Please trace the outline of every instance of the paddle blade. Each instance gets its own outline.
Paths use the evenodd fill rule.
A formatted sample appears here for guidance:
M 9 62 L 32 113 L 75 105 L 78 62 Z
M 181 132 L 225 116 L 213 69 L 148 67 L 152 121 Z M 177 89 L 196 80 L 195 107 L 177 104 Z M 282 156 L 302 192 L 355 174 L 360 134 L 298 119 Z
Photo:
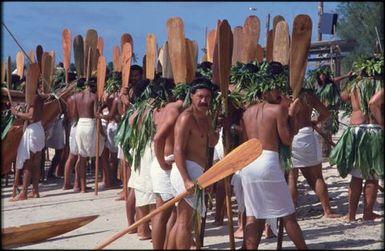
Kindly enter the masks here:
M 71 52 L 72 42 L 71 33 L 69 29 L 64 29 L 62 35 L 62 40 L 63 58 L 63 65 L 66 72 L 68 72 L 70 64 Z
M 162 63 L 162 77 L 167 78 L 173 79 L 173 75 L 169 50 L 168 42 L 166 41 L 163 47 L 163 56 L 161 61 Z
M 216 29 L 215 29 L 208 31 L 207 42 L 207 49 L 206 47 L 207 53 L 207 61 L 209 62 L 213 62 L 214 51 L 216 40 Z
M 16 60 L 17 74 L 20 78 L 20 79 L 23 78 L 24 70 L 24 53 L 23 55 L 22 51 L 19 51 L 16 56 Z
M 283 21 L 279 21 L 275 28 L 274 32 L 273 53 L 273 58 L 272 56 L 273 61 L 278 62 L 279 62 L 283 65 L 288 65 L 289 61 L 290 49 L 290 42 L 288 26 L 287 22 Z
M 156 39 L 155 34 L 151 33 L 148 33 L 146 39 L 146 64 L 145 62 L 146 68 L 146 78 L 150 80 L 154 80 L 155 74 L 155 68 L 156 50 Z
M 85 66 L 84 61 L 85 60 L 84 55 L 84 45 L 83 38 L 81 35 L 77 35 L 74 39 L 73 48 L 74 46 L 74 55 L 75 65 L 77 73 L 78 78 L 84 77 L 85 76 L 85 72 L 84 67 Z
M 50 82 L 52 86 L 53 79 L 54 73 L 55 75 L 56 67 L 56 56 L 55 51 L 50 51 L 49 54 L 50 55 L 52 59 L 51 67 Z
M 12 65 L 11 58 L 9 55 L 7 65 L 7 84 L 8 89 L 10 89 L 12 81 Z
M 39 67 L 37 63 L 30 63 L 27 71 L 26 84 L 26 94 L 25 92 L 26 103 L 28 106 L 32 106 L 36 95 L 37 86 L 40 73 Z
M 114 46 L 113 49 L 113 66 L 114 72 L 121 72 L 122 70 L 122 65 L 121 61 L 120 48 L 118 46 Z
M 197 45 L 195 41 L 192 41 L 188 39 L 186 39 L 186 79 L 188 83 L 194 80 L 197 67 Z
M 50 76 L 51 76 L 52 68 L 52 59 L 51 55 L 47 52 L 44 52 L 42 58 L 42 71 L 43 89 L 44 93 L 48 93 L 50 89 L 51 85 Z
M 256 43 L 258 43 L 260 30 L 260 22 L 258 17 L 253 15 L 252 15 L 248 17 L 247 17 L 244 24 L 243 29 L 244 42 L 243 49 L 241 52 L 241 56 L 242 62 L 248 63 L 255 60 L 257 52 L 256 51 Z
M 311 18 L 307 15 L 297 15 L 294 20 L 293 25 L 292 37 L 292 41 L 290 49 L 290 55 L 289 78 L 289 83 L 292 90 L 294 98 L 298 96 L 303 84 L 303 81 L 305 73 L 309 51 L 311 42 L 312 24 Z
M 259 43 L 258 45 L 257 43 L 257 59 L 258 63 L 262 63 L 264 56 L 264 50 Z
M 40 72 L 42 71 L 42 63 L 43 47 L 40 45 L 39 44 L 36 48 L 36 55 L 39 68 Z
M 122 33 L 121 40 L 121 47 L 120 47 L 123 52 L 123 49 L 125 43 L 130 43 L 133 51 L 133 41 L 132 36 L 128 33 L 124 33 L 123 35 Z
M 125 43 L 123 47 L 122 56 L 122 86 L 124 87 L 128 87 L 129 81 L 130 72 L 132 53 L 132 47 L 131 43 Z
M 183 20 L 179 17 L 173 17 L 168 19 L 167 24 L 168 41 L 169 45 L 169 50 L 172 68 L 173 73 L 174 77 L 175 84 L 186 83 L 186 45 L 185 38 Z
M 219 70 L 219 78 L 220 88 L 225 105 L 225 109 L 227 113 L 227 97 L 230 75 L 230 71 L 232 60 L 233 40 L 233 36 L 230 25 L 227 20 L 223 20 L 219 25 L 218 34 L 218 48 Z
M 273 30 L 270 30 L 267 35 L 266 44 L 266 60 L 267 62 L 271 62 L 272 61 L 273 53 Z
M 97 31 L 93 29 L 89 29 L 87 32 L 86 37 L 84 44 L 84 51 L 87 53 L 86 56 L 84 63 L 86 66 L 88 79 L 90 78 L 92 73 L 96 70 L 97 66 L 97 46 L 98 36 Z
M 257 139 L 250 139 L 233 150 L 229 153 L 222 159 L 210 168 L 203 174 L 198 178 L 198 183 L 201 188 L 205 188 L 240 170 L 248 165 L 261 155 L 263 149 L 261 142 Z
M 232 61 L 232 65 L 235 65 L 237 61 L 238 62 L 241 62 L 241 55 L 242 47 L 244 46 L 243 37 L 243 30 L 242 26 L 237 26 L 234 28 L 233 35 L 233 46 Z
M 103 95 L 105 82 L 106 72 L 106 60 L 104 56 L 100 56 L 98 60 L 97 69 L 97 95 L 99 100 L 101 100 Z
M 104 40 L 103 37 L 98 37 L 97 46 L 98 55 L 101 56 L 103 55 L 104 44 Z
M 4 62 L 2 62 L 1 67 L 1 82 L 3 83 L 5 81 L 6 69 L 6 63 Z
M 30 63 L 35 63 L 36 62 L 33 50 L 31 49 L 30 49 L 28 54 L 29 60 L 30 58 Z

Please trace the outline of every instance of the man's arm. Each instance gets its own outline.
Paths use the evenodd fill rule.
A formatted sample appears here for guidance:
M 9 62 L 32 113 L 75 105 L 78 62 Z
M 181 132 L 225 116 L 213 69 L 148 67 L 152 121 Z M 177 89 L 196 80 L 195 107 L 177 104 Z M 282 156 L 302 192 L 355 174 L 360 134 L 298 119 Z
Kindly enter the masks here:
M 349 71 L 346 75 L 335 77 L 334 76 L 333 81 L 335 84 L 339 84 L 339 82 L 346 78 L 350 77 L 351 75 L 352 77 L 352 71 Z
M 369 102 L 369 107 L 377 123 L 382 127 L 384 127 L 384 120 L 383 115 L 381 112 L 381 106 L 385 105 L 384 104 L 384 88 L 381 88 L 380 91 L 376 92 L 372 97 Z
M 190 190 L 194 185 L 189 176 L 187 171 L 186 164 L 186 157 L 187 145 L 189 138 L 189 133 L 191 129 L 190 127 L 193 122 L 191 118 L 192 115 L 186 112 L 184 112 L 179 116 L 175 125 L 174 131 L 175 139 L 174 144 L 174 148 L 175 162 L 183 180 L 185 185 L 186 190 Z
M 289 112 L 287 107 L 284 105 L 278 105 L 276 111 L 276 119 L 277 123 L 278 135 L 279 136 L 282 143 L 286 145 L 291 145 L 292 140 L 294 136 L 296 133 L 297 127 L 296 118 L 296 114 L 292 108 L 289 117 Z M 295 102 L 299 102 L 297 98 Z
M 31 120 L 33 119 L 34 107 L 34 106 L 29 107 L 28 111 L 25 113 L 16 111 L 15 107 L 12 106 L 11 108 L 11 112 L 18 117 L 24 120 Z
M 312 121 L 312 123 L 316 125 L 317 124 L 320 122 L 327 120 L 331 115 L 329 111 L 326 107 L 315 95 L 310 93 L 306 93 L 306 96 L 307 100 L 312 106 L 319 114 L 319 115 L 315 121 Z

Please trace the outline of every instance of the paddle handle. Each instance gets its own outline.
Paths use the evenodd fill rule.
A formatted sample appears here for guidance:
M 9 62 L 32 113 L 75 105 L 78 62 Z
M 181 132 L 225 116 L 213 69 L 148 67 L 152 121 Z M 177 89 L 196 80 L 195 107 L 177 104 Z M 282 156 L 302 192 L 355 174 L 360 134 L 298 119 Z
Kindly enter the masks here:
M 133 224 L 127 228 L 119 232 L 107 240 L 102 243 L 98 245 L 97 245 L 95 249 L 102 249 L 110 244 L 127 233 L 133 229 L 134 229 L 140 225 L 149 221 L 153 217 L 157 214 L 172 206 L 179 201 L 190 194 L 189 193 L 188 191 L 186 191 L 177 196 L 171 200 L 167 202 L 158 208 L 142 218 L 138 221 L 137 221 Z
M 96 152 L 95 169 L 95 195 L 98 195 L 98 182 L 99 164 L 99 156 L 100 152 L 99 148 L 100 140 L 100 119 L 96 119 Z

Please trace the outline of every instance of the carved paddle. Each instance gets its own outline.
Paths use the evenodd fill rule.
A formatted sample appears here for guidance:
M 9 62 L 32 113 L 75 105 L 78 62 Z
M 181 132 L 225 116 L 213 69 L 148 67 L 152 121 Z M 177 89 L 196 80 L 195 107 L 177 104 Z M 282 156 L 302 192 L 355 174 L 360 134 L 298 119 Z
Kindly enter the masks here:
M 150 80 L 154 80 L 155 76 L 155 70 L 156 50 L 157 52 L 156 45 L 156 39 L 155 34 L 151 33 L 148 33 L 146 39 L 146 61 L 145 66 L 146 64 L 146 70 L 145 75 L 146 73 L 146 78 Z
M 174 77 L 175 84 L 186 83 L 187 79 L 186 80 L 187 75 L 186 68 L 186 45 L 185 38 L 183 20 L 179 17 L 172 17 L 168 19 L 167 24 L 168 41 L 170 57 L 172 69 Z
M 24 68 L 24 53 L 23 55 L 22 51 L 19 51 L 18 53 L 17 51 L 16 60 L 17 74 L 20 78 L 21 79 L 23 78 Z
M 129 83 L 130 69 L 131 65 L 132 53 L 132 44 L 128 42 L 124 44 L 122 54 L 122 86 L 127 87 L 128 87 Z
M 63 58 L 63 64 L 65 72 L 65 82 L 67 86 L 68 84 L 68 73 L 70 64 L 71 52 L 72 42 L 71 33 L 69 29 L 64 29 L 62 35 L 62 40 Z
M 290 40 L 288 26 L 287 22 L 283 21 L 279 21 L 275 28 L 274 34 L 273 53 L 273 61 L 279 62 L 283 65 L 288 65 L 289 61 L 290 49 Z
M 36 53 L 37 61 L 39 66 L 39 70 L 41 74 L 42 69 L 42 65 L 41 64 L 42 60 L 43 48 L 41 45 L 38 45 L 36 48 Z
M 262 146 L 259 140 L 255 139 L 251 139 L 236 148 L 228 154 L 221 160 L 214 165 L 205 172 L 198 178 L 197 183 L 200 188 L 205 188 L 217 182 L 241 169 L 245 167 L 261 155 L 262 151 Z M 119 232 L 110 238 L 97 245 L 95 249 L 102 249 L 107 246 L 133 229 L 142 224 L 150 220 L 154 216 L 159 213 L 174 205 L 174 204 L 190 194 L 188 191 L 187 191 L 180 194 L 171 200 L 170 200 L 138 221 L 133 224 L 129 227 Z
M 78 78 L 86 77 L 85 76 L 85 72 L 84 65 L 85 67 L 84 60 L 84 53 L 85 53 L 84 49 L 84 45 L 83 38 L 81 35 L 77 35 L 74 39 L 73 47 L 74 51 L 74 57 L 75 65 L 77 73 Z

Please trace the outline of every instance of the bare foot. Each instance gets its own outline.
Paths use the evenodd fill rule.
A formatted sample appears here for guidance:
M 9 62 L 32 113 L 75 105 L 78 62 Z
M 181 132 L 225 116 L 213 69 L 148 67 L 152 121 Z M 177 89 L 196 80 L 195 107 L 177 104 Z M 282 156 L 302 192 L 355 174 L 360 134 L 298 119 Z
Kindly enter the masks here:
M 39 198 L 40 197 L 39 193 L 33 192 L 33 191 L 29 193 L 27 197 L 32 198 Z
M 240 228 L 238 228 L 234 233 L 234 238 L 239 239 L 243 239 L 243 230 Z
M 275 237 L 275 236 L 272 231 L 269 225 L 267 225 L 266 224 L 265 229 L 263 233 L 265 237 L 265 239 L 269 239 Z
M 353 218 L 352 216 L 351 218 L 349 214 L 348 214 L 344 216 L 343 215 L 342 219 L 344 222 L 349 223 L 353 221 L 356 221 L 355 217 Z
M 21 200 L 26 200 L 27 199 L 27 195 L 26 197 L 25 195 L 20 193 L 20 194 L 15 197 L 12 198 L 8 201 L 13 202 Z
M 330 214 L 323 214 L 325 215 L 321 218 L 326 219 L 341 218 L 342 216 L 343 215 L 332 213 L 328 213 Z
M 364 221 L 369 221 L 376 220 L 374 219 L 385 217 L 382 215 L 380 215 L 372 212 L 370 215 L 364 215 L 363 218 Z
M 151 235 L 152 234 L 148 235 L 139 236 L 139 240 L 147 240 L 151 239 Z
M 80 192 L 80 188 L 79 187 L 75 187 L 74 186 L 73 191 L 76 193 Z
M 137 228 L 134 228 L 134 229 L 127 232 L 128 234 L 132 234 L 137 233 Z
M 116 201 L 120 201 L 125 200 L 124 194 L 122 195 L 119 194 L 119 197 L 114 200 Z

